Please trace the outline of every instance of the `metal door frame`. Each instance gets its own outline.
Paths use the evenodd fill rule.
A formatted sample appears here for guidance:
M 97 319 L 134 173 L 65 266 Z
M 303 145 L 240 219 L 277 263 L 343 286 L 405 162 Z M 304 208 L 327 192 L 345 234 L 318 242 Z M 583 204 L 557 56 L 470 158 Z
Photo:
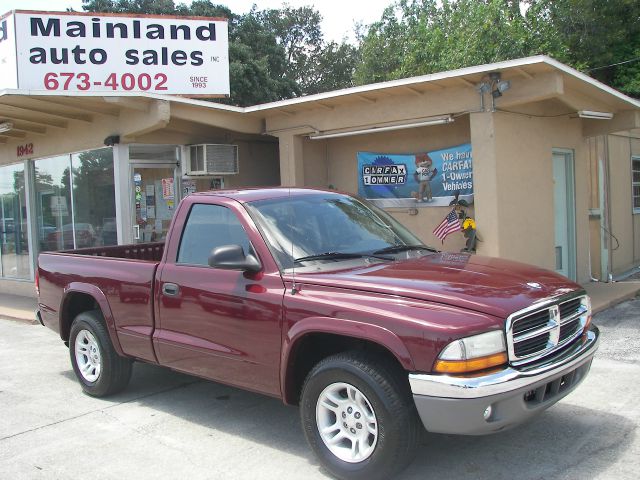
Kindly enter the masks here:
M 553 157 L 560 156 L 564 157 L 564 162 L 566 182 L 565 189 L 566 193 L 567 235 L 567 264 L 568 279 L 577 280 L 577 253 L 576 230 L 576 207 L 575 184 L 575 155 L 574 150 L 562 148 L 553 148 L 552 153 L 552 162 L 554 161 Z M 554 240 L 555 238 L 556 212 L 555 197 L 554 198 Z
M 128 188 L 129 193 L 128 196 L 129 202 L 128 215 L 129 221 L 128 226 L 129 234 L 131 237 L 129 243 L 134 243 L 135 240 L 133 232 L 133 228 L 135 221 L 135 215 L 134 211 L 135 207 L 135 192 L 133 186 L 133 177 L 135 169 L 154 168 L 160 168 L 164 169 L 169 168 L 173 168 L 174 176 L 174 200 L 176 208 L 181 198 L 181 191 L 180 180 L 181 176 L 179 163 L 171 161 L 167 162 L 147 161 L 136 160 L 132 159 L 129 163 Z

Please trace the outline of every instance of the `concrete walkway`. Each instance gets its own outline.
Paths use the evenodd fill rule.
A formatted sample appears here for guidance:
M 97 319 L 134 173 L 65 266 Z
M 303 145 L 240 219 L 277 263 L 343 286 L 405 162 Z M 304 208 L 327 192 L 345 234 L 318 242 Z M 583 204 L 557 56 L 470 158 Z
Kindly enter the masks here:
M 34 297 L 30 297 L 0 293 L 0 318 L 31 322 L 32 323 L 38 323 L 35 319 L 35 312 L 37 308 L 37 299 Z
M 584 287 L 591 298 L 594 314 L 600 312 L 617 304 L 635 297 L 640 294 L 640 281 L 627 281 L 623 282 L 603 283 L 592 282 L 584 285 Z M 37 300 L 33 297 L 5 294 L 0 293 L 0 318 L 24 321 L 32 323 L 36 323 L 34 311 L 37 309 Z
M 583 285 L 590 297 L 591 297 L 593 312 L 598 313 L 615 305 L 640 295 L 640 281 L 626 281 L 624 282 L 603 283 L 593 282 Z

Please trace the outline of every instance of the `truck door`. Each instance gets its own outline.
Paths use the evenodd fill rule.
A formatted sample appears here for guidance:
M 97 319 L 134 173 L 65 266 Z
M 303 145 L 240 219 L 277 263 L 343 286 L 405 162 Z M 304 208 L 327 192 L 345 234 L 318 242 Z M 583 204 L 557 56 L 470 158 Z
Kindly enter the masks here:
M 268 394 L 280 396 L 279 368 L 280 362 L 282 301 L 284 286 L 278 271 L 253 274 L 237 271 L 212 268 L 208 264 L 208 258 L 213 248 L 224 245 L 240 244 L 246 252 L 256 253 L 237 211 L 227 206 L 202 203 L 192 203 L 178 245 L 168 245 L 167 259 L 159 274 L 157 303 L 159 323 L 154 334 L 160 362 L 175 369 Z M 173 228 L 181 228 L 178 221 Z

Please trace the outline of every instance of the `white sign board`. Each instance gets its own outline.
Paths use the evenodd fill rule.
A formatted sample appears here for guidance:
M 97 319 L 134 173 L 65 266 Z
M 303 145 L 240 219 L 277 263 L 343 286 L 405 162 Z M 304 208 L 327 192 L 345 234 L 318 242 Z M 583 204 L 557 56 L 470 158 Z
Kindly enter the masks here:
M 16 11 L 6 17 L 7 23 L 15 22 L 15 58 L 18 75 L 18 88 L 31 90 L 68 91 L 98 91 L 103 92 L 142 91 L 151 93 L 220 96 L 229 94 L 228 26 L 226 20 L 194 17 L 142 16 L 91 14 L 72 12 L 38 12 Z
M 10 14 L 0 17 L 0 89 L 15 89 L 18 87 L 17 80 L 17 70 L 14 19 L 12 15 Z

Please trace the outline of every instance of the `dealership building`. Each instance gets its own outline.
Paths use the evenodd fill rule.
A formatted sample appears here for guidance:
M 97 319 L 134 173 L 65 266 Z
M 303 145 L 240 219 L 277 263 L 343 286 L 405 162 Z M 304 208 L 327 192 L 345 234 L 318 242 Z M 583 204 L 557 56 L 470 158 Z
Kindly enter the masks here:
M 77 90 L 24 88 L 22 84 L 0 89 L 0 291 L 33 295 L 32 281 L 38 252 L 65 249 L 163 240 L 178 202 L 188 193 L 212 189 L 286 185 L 335 189 L 371 197 L 428 244 L 458 252 L 466 243 L 461 232 L 452 233 L 441 243 L 431 232 L 451 210 L 449 204 L 458 185 L 467 188 L 468 214 L 477 221 L 477 253 L 513 259 L 554 270 L 580 282 L 611 281 L 640 266 L 640 102 L 550 58 L 538 56 L 346 89 L 244 108 L 192 98 L 141 91 Z M 364 154 L 376 159 L 410 158 L 397 182 L 409 181 L 415 174 L 414 158 L 451 151 L 462 146 L 468 149 L 461 162 L 439 163 L 439 176 L 460 168 L 450 176 L 462 180 L 430 202 L 415 198 L 415 192 L 389 199 L 398 186 L 365 189 Z

